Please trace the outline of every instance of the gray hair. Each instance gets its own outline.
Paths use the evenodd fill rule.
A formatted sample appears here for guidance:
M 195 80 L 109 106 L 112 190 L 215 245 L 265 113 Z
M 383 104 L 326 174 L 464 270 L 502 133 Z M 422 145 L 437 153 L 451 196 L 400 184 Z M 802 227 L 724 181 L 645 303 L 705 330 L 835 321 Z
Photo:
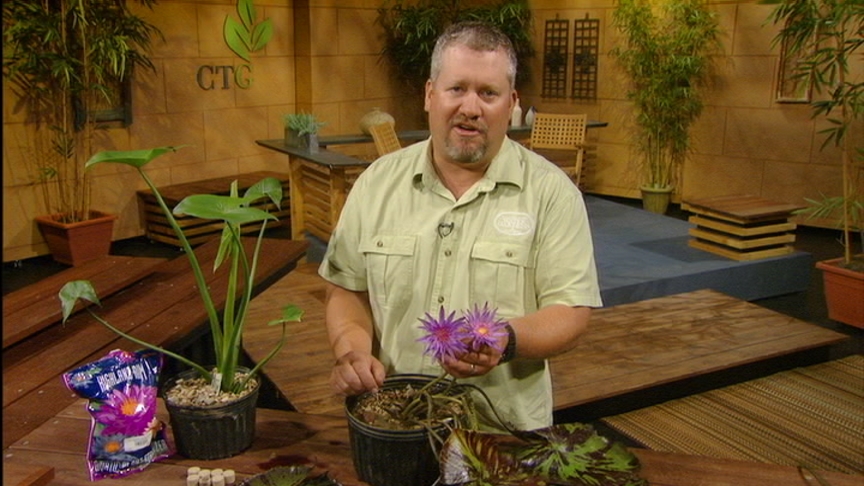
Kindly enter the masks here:
M 431 58 L 430 80 L 435 81 L 440 74 L 443 54 L 447 48 L 457 45 L 463 45 L 475 51 L 490 51 L 503 50 L 509 61 L 507 76 L 511 89 L 515 88 L 515 83 L 517 67 L 517 59 L 515 50 L 509 37 L 496 27 L 488 23 L 477 21 L 466 21 L 450 25 L 437 39 Z

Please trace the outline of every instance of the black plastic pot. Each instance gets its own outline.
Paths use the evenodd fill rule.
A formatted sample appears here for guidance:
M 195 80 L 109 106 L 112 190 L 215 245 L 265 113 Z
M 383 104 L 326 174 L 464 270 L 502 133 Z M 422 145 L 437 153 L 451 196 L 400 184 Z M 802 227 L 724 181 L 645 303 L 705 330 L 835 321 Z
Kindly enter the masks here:
M 173 405 L 166 402 L 175 444 L 178 453 L 190 459 L 209 460 L 231 457 L 244 451 L 250 446 L 255 436 L 256 408 L 260 387 L 259 379 L 254 390 L 238 401 L 206 407 L 190 407 Z M 180 379 L 189 379 L 198 376 L 196 370 L 187 370 L 166 381 L 165 389 L 169 389 Z M 239 367 L 239 371 L 250 371 Z
M 439 477 L 439 462 L 426 429 L 412 430 L 392 430 L 370 425 L 351 413 L 355 405 L 363 395 L 346 398 L 346 412 L 349 424 L 349 435 L 353 463 L 359 478 L 373 486 L 432 486 Z M 387 389 L 403 387 L 409 384 L 416 388 L 420 388 L 436 378 L 434 376 L 414 374 L 388 376 L 382 388 Z M 439 437 L 445 440 L 449 432 L 445 426 L 432 430 Z M 437 386 L 445 387 L 448 382 L 443 382 Z

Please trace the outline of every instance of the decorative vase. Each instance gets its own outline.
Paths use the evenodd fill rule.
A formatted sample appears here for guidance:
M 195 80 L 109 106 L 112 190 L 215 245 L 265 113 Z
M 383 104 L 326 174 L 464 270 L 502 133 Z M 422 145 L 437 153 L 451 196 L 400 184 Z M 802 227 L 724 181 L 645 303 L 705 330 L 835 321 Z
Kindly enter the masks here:
M 817 262 L 815 267 L 823 271 L 824 289 L 829 318 L 833 320 L 864 329 L 864 273 L 837 266 L 844 260 L 840 258 L 836 259 Z
M 355 406 L 364 395 L 347 397 L 346 402 L 346 410 L 349 426 L 349 437 L 353 463 L 359 478 L 373 486 L 431 486 L 439 479 L 439 463 L 436 454 L 431 445 L 429 433 L 425 428 L 410 430 L 393 430 L 369 424 L 353 413 Z M 418 389 L 427 384 L 436 377 L 425 375 L 404 374 L 388 377 L 382 386 L 382 390 L 394 389 L 408 386 Z M 450 435 L 446 425 L 441 425 L 432 429 L 434 433 L 443 440 Z M 438 386 L 445 387 L 449 383 L 443 382 Z
M 180 406 L 165 400 L 177 452 L 190 459 L 209 460 L 232 457 L 246 450 L 251 444 L 255 436 L 256 418 L 256 406 L 261 384 L 259 379 L 253 390 L 236 401 L 208 406 Z M 165 390 L 171 389 L 180 379 L 192 379 L 199 376 L 197 370 L 191 369 L 180 373 L 165 383 Z M 238 367 L 238 372 L 248 372 L 248 368 Z
M 311 133 L 305 135 L 307 140 L 306 142 L 307 148 L 310 153 L 319 153 L 319 141 L 317 133 Z
M 84 221 L 69 223 L 62 223 L 59 214 L 43 216 L 37 216 L 35 219 L 42 235 L 55 261 L 69 265 L 76 266 L 109 254 L 112 240 L 114 222 L 118 216 L 97 211 L 90 211 L 90 218 Z
M 361 132 L 366 135 L 370 135 L 369 127 L 384 123 L 389 123 L 395 127 L 395 120 L 393 116 L 388 113 L 381 111 L 378 107 L 374 107 L 371 111 L 365 114 L 361 119 L 359 125 Z
M 531 127 L 533 126 L 534 121 L 536 114 L 536 110 L 533 105 L 531 106 L 530 106 L 526 114 L 525 113 L 525 118 L 524 122 L 526 126 Z
M 673 189 L 672 187 L 662 188 L 655 188 L 643 186 L 640 188 L 642 196 L 643 208 L 650 212 L 658 214 L 665 214 L 667 211 Z

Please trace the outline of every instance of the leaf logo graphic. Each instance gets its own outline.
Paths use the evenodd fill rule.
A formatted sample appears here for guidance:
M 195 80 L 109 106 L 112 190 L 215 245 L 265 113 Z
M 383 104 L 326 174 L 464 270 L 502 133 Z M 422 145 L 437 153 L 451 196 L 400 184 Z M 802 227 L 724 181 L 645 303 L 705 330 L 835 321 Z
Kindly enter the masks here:
M 259 23 L 255 23 L 256 13 L 252 0 L 238 0 L 237 11 L 240 18 L 240 22 L 229 16 L 225 18 L 223 33 L 225 42 L 232 51 L 247 62 L 251 62 L 251 53 L 261 49 L 269 42 L 273 35 L 273 27 L 271 19 L 266 19 Z

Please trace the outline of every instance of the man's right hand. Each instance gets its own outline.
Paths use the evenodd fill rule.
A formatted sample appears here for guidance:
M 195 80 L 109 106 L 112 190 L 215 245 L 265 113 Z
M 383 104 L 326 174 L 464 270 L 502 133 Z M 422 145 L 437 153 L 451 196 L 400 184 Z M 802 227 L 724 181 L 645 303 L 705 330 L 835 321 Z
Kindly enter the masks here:
M 344 395 L 355 395 L 366 392 L 378 390 L 383 384 L 386 373 L 383 364 L 370 354 L 353 351 L 349 351 L 337 359 L 331 372 L 330 384 L 336 393 Z

